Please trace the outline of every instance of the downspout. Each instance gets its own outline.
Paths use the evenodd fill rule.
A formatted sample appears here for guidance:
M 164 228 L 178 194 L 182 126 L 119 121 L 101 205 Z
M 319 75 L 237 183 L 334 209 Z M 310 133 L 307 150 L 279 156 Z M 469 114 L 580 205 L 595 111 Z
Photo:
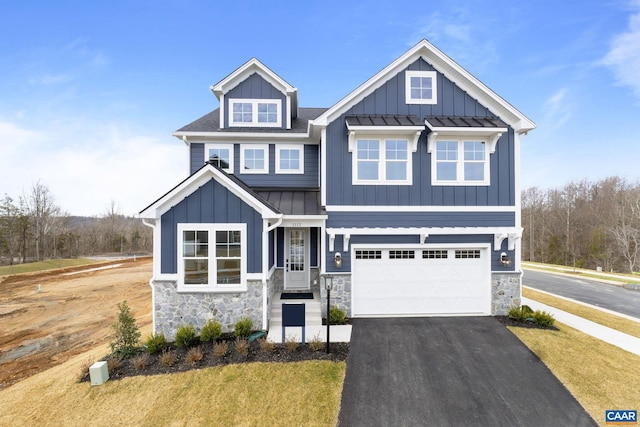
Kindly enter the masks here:
M 262 257 L 262 285 L 263 307 L 263 313 L 262 320 L 263 330 L 268 330 L 268 294 L 267 275 L 269 270 L 268 265 L 268 254 L 269 250 L 268 245 L 268 234 L 282 224 L 283 220 L 283 215 L 281 214 L 277 217 L 277 221 L 271 226 L 267 226 L 268 220 L 264 220 L 263 230 L 262 249 L 263 256 Z
M 151 287 L 152 291 L 152 333 L 156 333 L 156 326 L 155 303 L 155 292 L 153 283 L 156 274 L 156 270 L 155 263 L 152 257 L 152 277 L 149 281 L 149 286 Z M 143 218 L 142 221 L 143 224 L 153 229 L 153 235 L 154 243 L 156 238 L 155 233 L 155 219 L 153 223 L 148 223 L 146 218 Z M 155 249 L 152 254 L 155 255 Z M 155 242 L 154 244 L 154 250 L 155 248 Z

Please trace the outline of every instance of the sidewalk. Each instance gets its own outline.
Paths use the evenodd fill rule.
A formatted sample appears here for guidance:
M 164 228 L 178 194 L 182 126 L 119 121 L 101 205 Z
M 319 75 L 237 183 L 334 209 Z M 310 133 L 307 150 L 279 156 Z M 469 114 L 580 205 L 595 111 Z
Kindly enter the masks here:
M 640 355 L 640 338 L 635 337 L 604 326 L 558 309 L 530 299 L 522 296 L 522 304 L 530 306 L 534 310 L 541 310 L 552 314 L 556 320 L 569 326 L 601 340 L 637 355 Z

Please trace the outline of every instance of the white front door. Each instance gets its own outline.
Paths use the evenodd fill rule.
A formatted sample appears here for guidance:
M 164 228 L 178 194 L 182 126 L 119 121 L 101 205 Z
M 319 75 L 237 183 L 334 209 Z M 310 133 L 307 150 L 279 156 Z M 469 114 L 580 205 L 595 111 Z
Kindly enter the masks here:
M 285 262 L 284 289 L 310 289 L 309 276 L 309 228 L 287 228 L 285 231 Z

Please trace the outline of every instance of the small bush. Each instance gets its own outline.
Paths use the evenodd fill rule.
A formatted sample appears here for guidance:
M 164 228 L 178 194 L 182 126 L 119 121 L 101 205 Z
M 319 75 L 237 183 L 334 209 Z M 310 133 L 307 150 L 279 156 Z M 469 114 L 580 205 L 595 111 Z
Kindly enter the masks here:
M 165 349 L 160 355 L 158 359 L 159 362 L 162 366 L 169 367 L 173 366 L 177 361 L 177 355 L 175 351 Z
M 213 353 L 215 357 L 221 358 L 227 355 L 229 350 L 229 345 L 227 341 L 221 341 L 223 342 L 215 343 L 213 346 Z
M 147 353 L 142 353 L 130 359 L 130 361 L 131 365 L 137 370 L 141 370 L 145 369 L 149 361 L 149 354 Z
M 131 313 L 126 301 L 126 300 L 117 305 L 119 311 L 117 320 L 112 326 L 114 333 L 110 346 L 113 353 L 125 358 L 130 357 L 136 353 L 138 344 L 141 334 L 136 324 L 135 319 Z
M 157 354 L 164 350 L 168 344 L 164 334 L 160 333 L 158 334 L 153 334 L 148 337 L 144 344 L 148 353 L 154 355 L 152 354 Z
M 197 366 L 199 363 L 203 358 L 203 354 L 201 348 L 202 347 L 194 347 L 190 348 L 186 355 L 186 360 L 189 365 L 193 367 Z
M 234 335 L 238 338 L 247 338 L 252 333 L 253 323 L 251 319 L 247 317 L 244 317 L 234 324 Z
M 346 321 L 346 311 L 341 309 L 340 308 L 336 306 L 331 306 L 329 312 L 329 320 L 331 324 L 344 324 Z
M 275 347 L 275 343 L 272 342 L 267 340 L 267 338 L 262 338 L 258 340 L 260 349 L 265 352 L 267 353 L 271 353 L 274 351 Z
M 180 325 L 177 329 L 175 339 L 175 344 L 180 347 L 188 348 L 196 344 L 197 340 L 196 341 L 197 335 L 194 326 L 190 324 L 185 325 Z
M 249 341 L 245 339 L 241 339 L 237 338 L 235 342 L 235 349 L 238 354 L 247 355 L 249 350 Z
M 294 337 L 290 336 L 287 336 L 285 340 L 285 347 L 287 351 L 291 353 L 296 351 L 300 344 Z
M 554 325 L 555 321 L 553 315 L 544 311 L 536 310 L 532 315 L 534 323 L 540 326 L 545 327 L 550 327 Z
M 314 351 L 319 351 L 326 347 L 325 346 L 325 341 L 321 340 L 320 336 L 320 332 L 319 334 L 314 335 L 310 341 L 308 343 L 310 348 Z
M 121 358 L 115 357 L 110 357 L 107 359 L 107 363 L 108 371 L 111 373 L 118 370 L 122 367 L 123 363 Z
M 94 360 L 90 358 L 86 360 L 85 360 L 81 365 L 76 378 L 77 382 L 80 382 L 90 374 L 89 369 L 94 362 Z
M 519 322 L 523 322 L 532 317 L 533 311 L 529 306 L 525 305 L 520 307 L 514 306 L 510 308 L 508 313 L 508 317 Z
M 213 342 L 220 338 L 222 334 L 222 326 L 219 322 L 210 319 L 203 327 L 200 334 L 200 338 L 201 342 L 206 343 Z

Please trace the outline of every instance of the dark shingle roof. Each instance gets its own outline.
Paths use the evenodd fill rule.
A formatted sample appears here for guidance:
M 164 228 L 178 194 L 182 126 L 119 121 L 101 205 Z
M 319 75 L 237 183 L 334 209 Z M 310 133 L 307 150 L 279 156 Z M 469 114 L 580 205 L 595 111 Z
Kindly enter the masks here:
M 423 126 L 424 124 L 417 116 L 411 115 L 350 115 L 345 118 L 348 126 Z
M 291 129 L 271 128 L 241 127 L 231 127 L 220 130 L 220 113 L 218 108 L 187 125 L 177 130 L 176 132 L 256 132 L 256 131 L 268 133 L 306 133 L 308 129 L 308 122 L 320 116 L 327 108 L 298 108 L 298 117 L 293 119 L 291 125 Z
M 438 127 L 465 127 L 488 128 L 506 128 L 507 124 L 497 117 L 460 117 L 438 116 L 429 116 L 424 119 L 427 121 L 430 128 Z

